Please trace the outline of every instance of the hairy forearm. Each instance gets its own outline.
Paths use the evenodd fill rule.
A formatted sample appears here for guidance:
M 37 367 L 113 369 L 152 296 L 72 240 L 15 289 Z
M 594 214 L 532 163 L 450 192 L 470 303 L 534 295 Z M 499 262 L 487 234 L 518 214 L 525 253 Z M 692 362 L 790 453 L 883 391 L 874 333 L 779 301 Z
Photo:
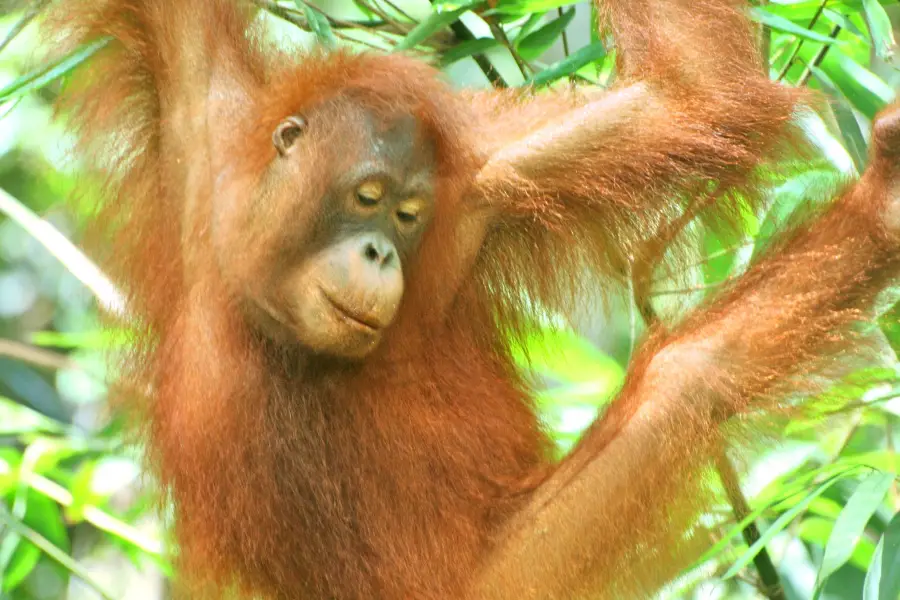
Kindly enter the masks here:
M 891 283 L 900 270 L 900 239 L 886 219 L 900 198 L 883 171 L 871 170 L 812 225 L 800 230 L 756 265 L 705 313 L 693 316 L 683 326 L 679 341 L 690 343 L 703 340 L 713 344 L 724 359 L 720 367 L 734 389 L 732 410 L 741 411 L 750 398 L 766 396 L 773 384 L 787 377 L 813 369 L 816 358 L 852 345 L 855 333 L 849 326 L 870 316 L 875 296 Z
M 778 384 L 790 378 L 796 391 L 799 377 L 812 371 L 818 358 L 853 345 L 850 325 L 867 316 L 876 295 L 900 272 L 900 225 L 894 217 L 900 206 L 900 167 L 895 154 L 900 119 L 895 118 L 897 129 L 884 129 L 884 117 L 876 128 L 876 155 L 866 175 L 817 219 L 792 231 L 730 290 L 670 332 L 658 331 L 635 358 L 626 386 L 615 403 L 509 527 L 481 575 L 474 598 L 578 598 L 581 590 L 591 590 L 603 597 L 644 597 L 672 577 L 696 556 L 688 532 L 710 497 L 697 476 L 721 448 L 723 422 L 778 394 Z

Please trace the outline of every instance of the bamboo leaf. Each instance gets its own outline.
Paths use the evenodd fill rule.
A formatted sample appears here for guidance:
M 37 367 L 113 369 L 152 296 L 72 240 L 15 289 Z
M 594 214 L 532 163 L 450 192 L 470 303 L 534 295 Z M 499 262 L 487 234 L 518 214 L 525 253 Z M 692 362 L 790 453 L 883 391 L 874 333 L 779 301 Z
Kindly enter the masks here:
M 571 22 L 575 15 L 575 11 L 574 7 L 570 7 L 559 17 L 553 20 L 521 39 L 517 47 L 519 53 L 522 58 L 527 61 L 535 60 L 548 50 L 559 37 Z
M 466 58 L 483 53 L 499 45 L 499 43 L 495 38 L 487 37 L 467 41 L 457 45 L 447 51 L 441 56 L 440 65 L 444 67 Z
M 825 548 L 824 556 L 817 576 L 815 598 L 818 598 L 828 578 L 848 561 L 869 520 L 881 504 L 887 492 L 894 481 L 894 475 L 890 473 L 875 472 L 864 479 L 850 497 L 836 521 Z
M 62 59 L 16 79 L 0 91 L 0 103 L 7 102 L 39 89 L 55 80 L 65 76 L 103 48 L 110 42 L 109 38 L 101 38 L 82 47 Z
M 456 8 L 448 10 L 440 6 L 435 7 L 435 12 L 432 13 L 417 25 L 395 46 L 394 50 L 399 51 L 411 49 L 428 39 L 438 31 L 443 28 L 456 21 L 462 14 L 479 6 L 481 2 L 468 2 Z
M 572 74 L 582 67 L 593 61 L 599 60 L 605 57 L 607 53 L 603 42 L 595 42 L 580 49 L 564 59 L 555 63 L 544 70 L 536 74 L 530 79 L 524 85 L 542 86 Z
M 838 45 L 843 44 L 843 42 L 800 26 L 785 18 L 774 14 L 762 8 L 756 7 L 751 8 L 749 12 L 752 18 L 764 25 L 769 27 L 774 30 L 790 34 L 802 39 L 825 44 L 834 44 Z
M 759 553 L 776 535 L 784 529 L 802 512 L 806 509 L 809 504 L 841 479 L 836 477 L 823 483 L 801 501 L 790 509 L 782 514 L 738 560 L 734 562 L 724 575 L 722 579 L 729 579 L 736 575 L 759 554 Z
M 900 595 L 900 511 L 892 519 L 878 543 L 875 554 L 865 580 L 863 594 L 863 600 L 896 600 Z
M 295 0 L 295 3 L 303 13 L 309 25 L 319 44 L 328 49 L 333 49 L 338 44 L 327 17 L 321 12 L 302 0 Z
M 896 46 L 896 40 L 894 39 L 893 28 L 890 19 L 885 10 L 878 0 L 862 0 L 863 12 L 874 46 L 877 56 L 883 60 L 889 61 L 893 57 Z

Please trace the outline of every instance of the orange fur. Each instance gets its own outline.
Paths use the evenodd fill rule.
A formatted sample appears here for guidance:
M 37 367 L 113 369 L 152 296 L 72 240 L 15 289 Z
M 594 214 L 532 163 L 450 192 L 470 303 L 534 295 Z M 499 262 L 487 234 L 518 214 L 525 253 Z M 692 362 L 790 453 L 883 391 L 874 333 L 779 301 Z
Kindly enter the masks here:
M 518 374 L 507 343 L 545 308 L 571 311 L 581 271 L 616 276 L 631 264 L 650 266 L 635 275 L 641 286 L 685 223 L 697 215 L 718 224 L 759 205 L 760 172 L 793 138 L 789 123 L 796 95 L 767 81 L 754 57 L 752 32 L 735 0 L 609 2 L 604 14 L 621 47 L 623 81 L 614 95 L 572 94 L 464 96 L 452 93 L 433 70 L 404 57 L 347 54 L 286 56 L 264 45 L 244 4 L 225 0 L 68 0 L 49 25 L 75 43 L 111 35 L 109 47 L 75 78 L 67 99 L 82 130 L 83 149 L 107 183 L 104 209 L 97 220 L 107 236 L 103 262 L 129 296 L 137 342 L 124 379 L 136 389 L 152 390 L 140 407 L 152 464 L 174 502 L 182 584 L 188 597 L 222 597 L 231 590 L 271 598 L 565 598 L 584 592 L 632 597 L 651 592 L 692 557 L 685 535 L 704 491 L 699 474 L 720 440 L 718 422 L 795 371 L 789 357 L 806 359 L 826 349 L 817 335 L 838 332 L 895 269 L 889 243 L 831 243 L 831 235 L 873 231 L 873 208 L 848 200 L 812 229 L 800 231 L 775 259 L 762 263 L 716 305 L 647 341 L 621 397 L 560 469 L 549 465 L 547 441 L 529 403 L 529 384 Z M 274 152 L 269 137 L 278 121 L 341 95 L 380 115 L 413 114 L 437 147 L 437 214 L 408 273 L 402 311 L 375 354 L 360 365 L 348 366 L 267 340 L 249 325 L 241 309 L 241 281 L 266 279 L 283 260 L 265 240 L 287 229 L 301 238 L 309 223 L 301 218 L 271 218 L 269 228 L 234 233 L 232 263 L 220 265 L 210 242 L 217 206 L 249 199 Z M 322 172 L 352 156 L 354 148 L 322 144 L 297 198 L 312 198 L 329 184 Z M 746 306 L 764 307 L 768 316 L 744 336 Z M 838 264 L 816 296 L 808 270 Z M 849 197 L 885 196 L 886 183 L 865 183 Z M 850 205 L 859 216 L 848 230 L 838 218 Z M 777 335 L 778 344 L 759 349 L 767 335 Z M 779 300 L 799 282 L 796 300 Z

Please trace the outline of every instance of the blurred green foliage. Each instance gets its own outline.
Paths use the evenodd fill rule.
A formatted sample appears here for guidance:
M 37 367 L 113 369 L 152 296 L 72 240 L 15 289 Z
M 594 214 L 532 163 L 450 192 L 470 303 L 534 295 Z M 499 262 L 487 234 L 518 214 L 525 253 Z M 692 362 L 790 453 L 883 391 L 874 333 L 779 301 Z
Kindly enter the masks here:
M 142 468 L 139 450 L 125 444 L 119 424 L 106 410 L 106 351 L 119 342 L 99 329 L 95 296 L 104 307 L 116 304 L 115 289 L 66 238 L 76 239 L 86 203 L 69 203 L 79 168 L 61 122 L 52 118 L 52 102 L 61 80 L 99 47 L 91 45 L 52 65 L 40 61 L 38 27 L 42 1 L 12 9 L 0 23 L 0 108 L 0 600 L 68 598 L 158 598 L 167 597 L 166 527 Z M 760 598 L 752 560 L 764 545 L 777 567 L 788 598 L 854 598 L 896 600 L 900 595 L 900 495 L 897 479 L 900 414 L 900 310 L 889 292 L 882 303 L 878 324 L 865 333 L 875 358 L 862 369 L 850 362 L 833 384 L 843 391 L 814 401 L 808 418 L 783 423 L 783 439 L 754 454 L 741 484 L 751 511 L 737 524 L 725 499 L 708 517 L 709 524 L 721 528 L 722 540 L 662 595 L 683 598 Z M 895 56 L 900 7 L 894 0 L 784 0 L 754 3 L 750 15 L 764 27 L 761 40 L 773 80 L 822 90 L 830 102 L 825 113 L 798 115 L 822 154 L 793 178 L 773 187 L 768 211 L 747 217 L 743 234 L 726 240 L 695 230 L 696 259 L 690 268 L 661 279 L 652 299 L 658 315 L 678 316 L 741 272 L 770 236 L 809 202 L 827 198 L 844 180 L 865 168 L 871 116 L 893 99 L 900 80 Z M 435 1 L 417 0 L 260 1 L 273 36 L 292 42 L 409 52 L 442 68 L 459 86 L 606 85 L 614 78 L 614 45 L 595 30 L 589 3 L 563 0 Z M 564 453 L 621 386 L 642 323 L 628 300 L 613 300 L 600 309 L 600 293 L 586 299 L 584 321 L 572 324 L 551 316 L 528 336 L 520 364 L 539 382 L 536 403 Z M 754 521 L 763 537 L 748 548 L 740 531 Z

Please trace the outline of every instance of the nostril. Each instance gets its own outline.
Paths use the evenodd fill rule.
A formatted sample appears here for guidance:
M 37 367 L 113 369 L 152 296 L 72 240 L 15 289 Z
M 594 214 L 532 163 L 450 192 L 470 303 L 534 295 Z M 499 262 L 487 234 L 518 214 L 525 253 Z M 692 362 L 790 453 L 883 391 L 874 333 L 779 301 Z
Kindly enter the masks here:
M 395 247 L 391 241 L 384 237 L 379 235 L 373 235 L 363 238 L 359 247 L 360 256 L 364 262 L 379 269 L 394 267 L 398 260 Z
M 380 260 L 380 255 L 378 251 L 373 244 L 370 243 L 365 246 L 364 255 L 368 260 L 372 262 L 376 262 Z

